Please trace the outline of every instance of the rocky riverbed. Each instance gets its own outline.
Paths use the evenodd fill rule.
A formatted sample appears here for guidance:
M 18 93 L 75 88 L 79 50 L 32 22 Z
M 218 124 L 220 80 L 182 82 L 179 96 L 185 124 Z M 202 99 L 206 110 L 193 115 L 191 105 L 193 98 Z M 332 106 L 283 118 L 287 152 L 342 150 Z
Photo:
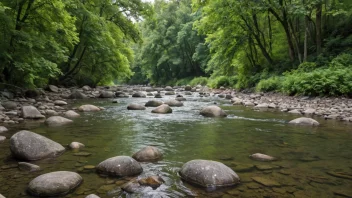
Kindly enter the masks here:
M 42 120 L 46 117 L 61 115 L 65 117 L 70 117 L 71 111 L 67 113 L 68 110 L 78 111 L 67 104 L 74 99 L 97 98 L 115 98 L 118 103 L 118 98 L 129 97 L 142 97 L 159 98 L 163 95 L 174 96 L 176 100 L 183 101 L 182 95 L 198 95 L 201 97 L 218 97 L 229 101 L 234 105 L 243 105 L 258 110 L 268 110 L 273 109 L 289 113 L 307 116 L 320 116 L 326 119 L 334 119 L 348 122 L 352 122 L 352 99 L 340 97 L 339 98 L 327 97 L 285 96 L 286 95 L 267 93 L 252 93 L 248 94 L 235 91 L 235 90 L 223 88 L 219 89 L 211 89 L 199 85 L 195 87 L 186 86 L 178 87 L 158 87 L 136 86 L 111 86 L 92 88 L 85 86 L 81 88 L 59 88 L 51 84 L 46 90 L 40 89 L 33 91 L 28 91 L 20 96 L 14 97 L 15 93 L 5 92 L 1 92 L 2 96 L 0 108 L 0 122 L 7 124 L 14 124 L 22 122 L 26 119 L 35 119 Z M 35 107 L 39 112 L 38 112 L 31 107 Z M 29 110 L 27 106 L 31 106 Z

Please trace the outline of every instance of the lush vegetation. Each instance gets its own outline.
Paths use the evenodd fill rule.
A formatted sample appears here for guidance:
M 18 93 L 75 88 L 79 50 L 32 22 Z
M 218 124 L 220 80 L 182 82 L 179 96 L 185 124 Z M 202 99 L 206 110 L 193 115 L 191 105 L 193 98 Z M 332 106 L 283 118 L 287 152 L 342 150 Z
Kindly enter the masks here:
M 28 87 L 43 86 L 49 83 L 68 85 L 88 85 L 108 84 L 114 82 L 127 82 L 133 84 L 172 85 L 200 84 L 216 87 L 225 86 L 240 89 L 250 89 L 258 91 L 275 91 L 293 95 L 297 94 L 312 95 L 351 95 L 352 67 L 352 2 L 348 0 L 210 0 L 156 0 L 152 3 L 144 3 L 140 0 L 59 0 L 55 1 L 43 0 L 22 0 L 16 1 L 0 0 L 0 82 Z
M 113 1 L 105 0 L 19 0 L 15 1 L 9 0 L 0 0 L 0 82 L 26 87 L 44 86 L 49 82 L 66 85 L 87 84 L 93 85 L 109 83 L 116 79 L 131 76 L 130 64 L 133 60 L 132 42 L 140 42 L 141 38 L 137 27 L 133 21 L 139 20 L 141 16 L 147 16 L 151 10 L 149 4 L 143 3 L 139 0 L 117 0 Z

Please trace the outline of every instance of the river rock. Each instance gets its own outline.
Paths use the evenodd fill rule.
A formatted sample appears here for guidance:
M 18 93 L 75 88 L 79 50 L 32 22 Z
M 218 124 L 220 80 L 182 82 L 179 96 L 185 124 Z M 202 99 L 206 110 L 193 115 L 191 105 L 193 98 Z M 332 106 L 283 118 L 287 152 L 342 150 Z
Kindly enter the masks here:
M 170 86 L 166 86 L 164 90 L 167 91 L 173 91 L 173 88 Z
M 83 105 L 78 108 L 79 111 L 86 112 L 94 112 L 102 110 L 98 107 L 93 105 L 89 105 L 89 104 L 87 105 Z
M 149 186 L 153 188 L 154 189 L 158 188 L 161 184 L 165 182 L 160 176 L 148 176 L 150 177 L 139 179 L 138 182 L 139 184 L 145 186 Z
M 315 114 L 316 110 L 312 108 L 307 108 L 309 109 L 305 109 L 303 112 L 303 114 L 310 115 Z
M 162 98 L 161 94 L 160 93 L 156 93 L 154 97 L 155 98 Z
M 25 162 L 18 162 L 18 166 L 20 170 L 25 171 L 34 172 L 36 171 L 40 171 L 41 170 L 40 166 L 33 164 Z
M 28 186 L 28 192 L 33 195 L 37 196 L 46 197 L 58 196 L 62 196 L 67 194 L 76 188 L 81 184 L 83 180 L 81 176 L 78 174 L 74 172 L 64 171 L 56 171 L 58 172 L 53 172 L 44 174 L 37 177 L 30 182 Z
M 227 115 L 221 108 L 215 105 L 211 105 L 213 106 L 209 106 L 204 108 L 200 111 L 200 114 L 206 117 L 226 117 Z
M 268 155 L 259 153 L 255 153 L 255 154 L 250 155 L 250 158 L 258 161 L 273 161 L 277 159 L 273 157 Z
M 321 124 L 315 120 L 311 118 L 304 117 L 300 117 L 290 121 L 289 124 L 304 125 L 317 126 Z
M 85 147 L 85 145 L 79 142 L 71 142 L 69 146 L 71 149 L 79 149 Z
M 186 91 L 191 91 L 192 89 L 193 88 L 189 85 L 186 85 L 184 89 Z
M 68 110 L 70 111 L 66 111 L 64 114 L 65 117 L 72 118 L 80 117 L 80 114 L 79 114 L 72 110 Z
M 100 198 L 100 197 L 94 194 L 91 194 L 85 197 L 86 198 Z
M 54 104 L 58 106 L 62 106 L 67 105 L 67 102 L 66 102 L 62 100 L 57 100 L 53 102 L 55 103 Z
M 50 126 L 59 126 L 72 123 L 73 121 L 63 117 L 59 116 L 53 116 L 49 117 L 48 119 L 46 119 L 45 123 Z
M 149 101 L 144 105 L 147 107 L 157 107 L 163 104 L 163 102 L 161 101 L 155 100 L 151 100 Z
M 1 194 L 0 193 L 0 198 L 7 198 L 5 197 Z
M 131 157 L 127 156 L 117 156 L 105 160 L 97 165 L 96 168 L 98 173 L 108 174 L 109 175 L 121 177 L 128 176 L 132 176 L 140 174 L 143 170 L 141 166 L 136 160 Z
M 257 108 L 269 108 L 269 104 L 265 103 L 261 103 L 256 106 L 254 107 Z
M 182 96 L 179 96 L 175 98 L 175 100 L 180 101 L 186 101 L 187 99 Z
M 152 162 L 160 160 L 162 157 L 163 156 L 161 152 L 158 148 L 152 146 L 148 146 L 144 148 L 135 153 L 132 157 L 136 160 L 140 162 Z
M 57 86 L 53 85 L 48 85 L 47 90 L 52 92 L 56 92 L 55 93 L 59 92 L 59 88 Z
M 3 133 L 8 131 L 8 129 L 6 127 L 2 126 L 0 126 L 0 133 Z
M 5 109 L 10 110 L 16 110 L 17 108 L 17 103 L 12 101 L 4 101 L 6 102 L 2 102 L 1 104 Z
M 268 187 L 272 187 L 281 186 L 278 182 L 265 178 L 261 177 L 252 177 L 252 179 L 256 182 Z
M 116 92 L 115 95 L 116 97 L 121 98 L 127 98 L 130 96 L 125 93 L 121 92 Z
M 131 193 L 136 193 L 142 191 L 143 189 L 139 183 L 135 180 L 133 180 L 129 182 L 123 185 L 123 186 L 120 188 L 126 192 Z
M 24 93 L 27 98 L 38 98 L 36 97 L 40 96 L 40 92 L 38 90 L 28 89 L 30 90 L 26 90 L 25 93 Z
M 199 185 L 203 187 L 210 188 L 222 187 L 231 186 L 238 184 L 240 180 L 239 176 L 230 168 L 219 162 L 207 160 L 191 160 L 183 165 L 179 173 L 182 179 L 193 184 Z
M 49 116 L 57 116 L 60 114 L 58 113 L 54 110 L 52 110 L 48 109 L 50 110 L 45 110 L 45 114 Z
M 152 113 L 165 114 L 172 113 L 172 110 L 169 105 L 165 104 L 163 104 L 159 106 L 151 111 Z
M 302 114 L 301 111 L 298 110 L 298 109 L 295 109 L 288 111 L 288 113 L 295 114 Z
M 39 160 L 45 158 L 51 157 L 55 157 L 61 154 L 65 151 L 65 148 L 61 145 L 45 137 L 35 133 L 28 131 L 22 130 L 13 135 L 10 139 L 10 149 L 12 153 L 16 158 L 20 159 L 33 161 L 34 160 Z
M 165 101 L 166 102 L 163 102 L 171 107 L 179 107 L 183 106 L 183 103 L 179 101 L 174 99 L 172 99 Z
M 115 94 L 111 91 L 101 91 L 100 94 L 99 98 L 114 98 L 115 96 Z
M 133 94 L 132 93 L 132 97 L 139 97 L 144 98 L 147 96 L 143 93 L 141 92 L 137 92 Z
M 86 85 L 82 87 L 82 90 L 85 91 L 90 91 L 91 89 L 91 87 L 87 85 Z
M 168 91 L 164 93 L 166 94 L 164 95 L 173 95 L 177 94 L 173 91 Z
M 139 104 L 133 103 L 132 103 L 128 105 L 127 108 L 129 110 L 144 110 L 147 108 L 144 106 Z
M 6 139 L 6 137 L 4 136 L 0 136 L 0 143 L 4 142 Z
M 82 93 L 77 90 L 75 90 L 67 97 L 70 99 L 84 99 L 88 97 L 86 95 Z

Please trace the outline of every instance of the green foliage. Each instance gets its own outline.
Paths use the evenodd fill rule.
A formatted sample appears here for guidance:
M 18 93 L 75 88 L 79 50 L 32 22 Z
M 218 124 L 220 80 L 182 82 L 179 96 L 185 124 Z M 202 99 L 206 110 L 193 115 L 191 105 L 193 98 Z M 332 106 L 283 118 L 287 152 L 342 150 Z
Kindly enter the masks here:
M 221 86 L 228 87 L 234 87 L 236 85 L 237 81 L 237 76 L 230 76 L 232 77 L 226 76 L 215 76 L 217 77 L 210 78 L 208 82 L 208 86 L 212 88 L 220 88 Z
M 260 81 L 256 86 L 256 91 L 261 92 L 267 92 L 279 90 L 281 89 L 281 83 L 282 83 L 284 79 L 283 77 L 274 76 L 269 78 L 261 80 Z
M 208 84 L 208 78 L 206 77 L 195 77 L 197 78 L 193 78 L 190 82 L 189 85 L 194 86 L 199 85 L 203 85 L 203 86 Z

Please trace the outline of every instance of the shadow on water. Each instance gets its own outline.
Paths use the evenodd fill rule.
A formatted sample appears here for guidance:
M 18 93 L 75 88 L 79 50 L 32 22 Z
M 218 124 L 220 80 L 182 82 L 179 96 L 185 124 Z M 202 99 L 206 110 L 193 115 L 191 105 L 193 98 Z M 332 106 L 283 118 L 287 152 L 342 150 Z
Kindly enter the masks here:
M 27 129 L 45 136 L 66 146 L 73 141 L 83 142 L 86 146 L 82 151 L 92 154 L 86 157 L 74 155 L 74 151 L 68 150 L 59 158 L 36 161 L 32 163 L 42 166 L 43 171 L 36 173 L 29 173 L 21 171 L 15 166 L 9 166 L 18 162 L 11 157 L 8 140 L 0 145 L 0 184 L 0 193 L 7 197 L 30 197 L 26 192 L 27 185 L 34 177 L 47 172 L 63 170 L 79 172 L 85 182 L 77 189 L 65 197 L 84 197 L 92 192 L 102 197 L 259 197 L 319 197 L 352 196 L 352 181 L 344 178 L 333 176 L 327 172 L 352 173 L 352 125 L 335 121 L 327 121 L 317 118 L 322 125 L 318 127 L 310 127 L 290 126 L 286 122 L 299 116 L 275 111 L 256 111 L 240 106 L 230 106 L 227 101 L 214 98 L 208 98 L 188 97 L 183 107 L 173 107 L 173 113 L 164 115 L 150 113 L 153 108 L 149 107 L 142 111 L 128 111 L 126 107 L 131 102 L 143 104 L 151 98 L 130 98 L 118 99 L 119 103 L 113 103 L 109 100 L 96 100 L 76 101 L 73 107 L 88 103 L 105 107 L 106 110 L 96 113 L 84 113 L 70 125 L 50 128 L 41 123 L 27 123 L 11 128 L 5 135 L 8 139 L 16 132 L 21 129 Z M 119 155 L 130 155 L 148 145 L 157 146 L 164 154 L 163 160 L 156 163 L 143 163 L 143 172 L 138 178 L 159 174 L 166 182 L 156 189 L 146 188 L 140 192 L 135 194 L 123 193 L 119 187 L 133 178 L 121 178 L 101 177 L 92 170 L 84 169 L 85 165 L 95 165 L 108 158 Z M 178 177 L 178 172 L 184 163 L 194 159 L 208 159 L 222 162 L 236 171 L 241 179 L 241 184 L 232 188 L 209 192 L 185 183 Z M 199 110 L 203 107 L 215 103 L 222 105 L 229 116 L 223 119 L 205 118 L 199 115 Z M 267 154 L 280 158 L 273 162 L 259 162 L 251 160 L 248 156 L 258 152 Z M 253 181 L 252 177 L 258 177 L 279 183 L 273 186 Z

